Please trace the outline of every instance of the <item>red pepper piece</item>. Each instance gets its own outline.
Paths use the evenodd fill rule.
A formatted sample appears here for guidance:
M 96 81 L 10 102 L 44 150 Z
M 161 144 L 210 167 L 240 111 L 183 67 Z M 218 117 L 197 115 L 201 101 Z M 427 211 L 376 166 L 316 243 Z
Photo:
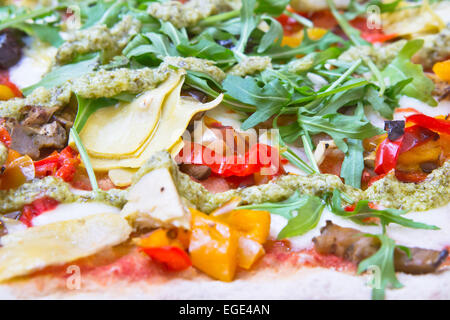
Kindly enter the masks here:
M 397 37 L 398 36 L 396 33 L 390 34 L 385 34 L 382 32 L 378 33 L 366 32 L 362 32 L 361 35 L 362 38 L 367 41 L 374 44 L 375 43 L 382 43 L 393 39 Z
M 57 206 L 59 202 L 53 198 L 47 197 L 37 199 L 30 204 L 23 207 L 21 216 L 19 220 L 29 227 L 32 227 L 32 219 L 37 216 L 45 212 L 53 209 Z
M 185 251 L 178 247 L 174 246 L 163 246 L 161 247 L 156 247 L 140 248 L 140 250 L 144 252 L 153 259 L 166 265 L 169 270 L 176 271 L 181 271 L 189 268 L 192 264 L 191 260 L 189 256 Z
M 34 162 L 35 169 L 35 173 L 36 177 L 41 178 L 46 176 L 50 176 L 55 174 L 58 168 L 59 160 L 59 155 L 57 152 L 53 152 L 51 155 L 41 160 L 37 161 Z
M 399 155 L 410 150 L 415 147 L 428 141 L 436 137 L 436 133 L 421 126 L 417 125 L 405 128 L 404 135 L 393 142 L 387 138 L 378 146 L 376 154 L 375 167 L 375 173 L 380 174 L 387 173 L 396 167 L 398 158 Z
M 406 119 L 407 122 L 415 123 L 415 124 L 433 131 L 440 133 L 450 134 L 450 120 L 440 119 L 439 119 L 421 114 L 413 114 L 415 115 L 408 116 Z
M 35 162 L 35 168 L 36 176 L 41 178 L 47 176 L 55 176 L 59 177 L 65 181 L 70 182 L 74 177 L 77 168 L 80 162 L 78 155 L 72 148 L 68 146 L 59 153 L 55 152 L 46 158 Z
M 11 137 L 5 127 L 0 127 L 0 142 L 2 142 L 6 147 L 10 147 L 11 143 Z
M 199 144 L 192 143 L 184 149 L 180 151 L 179 158 L 182 162 L 187 163 L 201 165 L 205 165 L 211 168 L 212 172 L 221 177 L 228 177 L 232 176 L 245 177 L 261 171 L 261 169 L 266 169 L 264 174 L 274 175 L 279 171 L 281 161 L 277 149 L 264 144 L 256 144 L 251 147 L 250 150 L 243 155 L 238 155 L 224 156 L 218 155 L 212 150 Z
M 395 169 L 401 145 L 403 140 L 403 136 L 398 139 L 394 141 L 392 141 L 387 138 L 381 142 L 377 149 L 375 163 L 375 170 L 374 168 L 375 173 L 380 174 L 387 173 L 393 169 Z

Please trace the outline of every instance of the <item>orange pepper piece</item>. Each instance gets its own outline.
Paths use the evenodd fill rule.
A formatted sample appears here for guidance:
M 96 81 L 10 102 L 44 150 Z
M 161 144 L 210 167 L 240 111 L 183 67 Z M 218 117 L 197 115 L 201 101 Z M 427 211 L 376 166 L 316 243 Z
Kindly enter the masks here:
M 450 82 L 450 60 L 445 60 L 447 61 L 439 62 L 435 63 L 432 69 L 435 74 L 443 81 Z
M 246 269 L 250 269 L 258 259 L 262 257 L 265 253 L 264 249 L 262 245 L 266 242 L 270 229 L 270 214 L 268 211 L 246 210 L 233 210 L 229 212 L 215 216 L 222 221 L 227 223 L 239 233 L 238 257 L 237 258 L 238 266 Z
M 8 157 L 6 162 L 4 171 L 0 175 L 0 190 L 6 190 L 10 189 L 17 188 L 26 182 L 31 180 L 35 177 L 35 173 L 34 162 L 28 155 L 22 156 L 17 152 L 9 148 L 8 153 Z
M 13 98 L 16 97 L 16 96 L 12 90 L 8 86 L 0 84 L 0 100 L 8 100 Z
M 228 223 L 232 227 L 237 230 L 240 234 L 261 244 L 265 243 L 269 234 L 270 228 L 270 213 L 267 211 L 249 210 L 246 209 L 242 210 L 234 210 L 230 212 L 217 216 L 217 218 Z
M 238 242 L 239 237 L 238 232 L 233 229 L 230 225 L 214 217 L 209 216 L 195 209 L 190 209 L 191 213 L 191 233 L 189 250 L 193 266 L 197 268 L 213 278 L 223 281 L 232 281 L 235 275 L 237 264 Z

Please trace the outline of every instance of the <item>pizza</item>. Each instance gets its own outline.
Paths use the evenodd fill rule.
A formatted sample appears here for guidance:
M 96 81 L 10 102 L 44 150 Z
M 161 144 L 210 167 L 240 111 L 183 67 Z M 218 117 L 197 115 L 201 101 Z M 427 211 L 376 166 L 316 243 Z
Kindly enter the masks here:
M 59 299 L 450 299 L 450 276 L 448 252 L 450 245 L 450 1 L 431 0 L 415 1 L 303 0 L 75 1 L 5 0 L 0 7 L 0 297 L 8 299 L 36 298 Z

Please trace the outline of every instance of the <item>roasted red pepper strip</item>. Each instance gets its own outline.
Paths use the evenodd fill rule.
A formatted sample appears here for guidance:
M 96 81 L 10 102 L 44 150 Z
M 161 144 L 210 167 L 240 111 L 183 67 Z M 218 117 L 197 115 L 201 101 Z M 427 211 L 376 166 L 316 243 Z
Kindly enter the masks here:
M 78 155 L 72 148 L 68 146 L 59 153 L 55 152 L 46 158 L 35 162 L 35 171 L 36 177 L 55 176 L 59 177 L 65 181 L 70 182 L 74 177 L 77 168 L 80 162 Z
M 178 247 L 174 246 L 163 246 L 161 247 L 156 247 L 140 248 L 140 250 L 144 252 L 153 259 L 166 265 L 169 270 L 176 271 L 181 271 L 189 268 L 192 264 L 191 260 L 188 254 L 182 249 Z
M 361 32 L 361 37 L 365 40 L 371 43 L 381 43 L 395 38 L 399 35 L 395 34 L 385 34 L 382 29 L 369 29 L 368 26 L 367 19 L 363 17 L 358 17 L 350 21 L 350 24 Z
M 374 44 L 375 43 L 382 43 L 393 39 L 397 37 L 398 35 L 394 33 L 395 34 L 385 34 L 382 32 L 378 33 L 366 32 L 362 32 L 361 35 L 362 38 L 367 41 Z
M 32 227 L 32 219 L 37 216 L 45 212 L 53 209 L 57 206 L 59 202 L 53 198 L 47 197 L 37 199 L 30 204 L 23 207 L 21 216 L 19 220 L 29 227 Z
M 450 120 L 439 119 L 424 115 L 425 114 L 416 114 L 409 116 L 406 118 L 406 122 L 414 123 L 420 126 L 431 130 L 437 132 L 441 133 L 450 134 Z
M 41 178 L 45 177 L 46 176 L 50 176 L 55 174 L 58 168 L 59 159 L 59 155 L 56 151 L 49 156 L 41 160 L 37 161 L 34 162 L 35 168 L 35 173 L 36 177 Z
M 10 147 L 11 143 L 11 138 L 8 132 L 5 127 L 0 127 L 0 142 L 2 142 L 6 147 Z
M 377 149 L 375 162 L 375 166 L 374 171 L 378 174 L 382 174 L 387 173 L 396 167 L 397 160 L 400 153 L 400 148 L 403 140 L 403 136 L 398 139 L 394 141 L 392 141 L 387 138 L 382 142 L 380 144 Z
M 234 176 L 243 177 L 248 176 L 261 171 L 263 169 L 268 169 L 263 173 L 270 175 L 276 174 L 279 170 L 281 161 L 277 149 L 264 144 L 256 144 L 251 147 L 250 150 L 243 155 L 237 155 L 225 156 L 217 155 L 213 150 L 196 143 L 191 143 L 190 148 L 184 149 L 181 151 L 179 156 L 184 163 L 203 165 L 210 167 L 213 173 L 222 177 L 229 177 Z M 186 150 L 188 154 L 184 154 Z

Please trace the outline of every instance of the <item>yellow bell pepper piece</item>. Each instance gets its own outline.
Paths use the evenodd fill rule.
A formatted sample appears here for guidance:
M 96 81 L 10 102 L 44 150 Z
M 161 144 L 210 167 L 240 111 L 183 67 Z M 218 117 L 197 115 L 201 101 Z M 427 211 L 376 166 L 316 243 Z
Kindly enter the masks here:
M 222 221 L 227 223 L 239 233 L 239 241 L 237 262 L 239 267 L 246 269 L 250 269 L 257 260 L 262 257 L 265 253 L 264 249 L 262 245 L 266 242 L 270 229 L 270 214 L 268 211 L 246 210 L 234 210 L 227 213 L 215 216 Z
M 15 95 L 11 89 L 8 86 L 4 85 L 0 85 L 0 100 L 7 100 L 11 99 L 15 97 Z
M 237 263 L 238 239 L 239 239 L 238 232 L 236 231 L 226 223 L 214 217 L 209 216 L 194 209 L 190 209 L 191 213 L 191 232 L 189 250 L 193 266 L 197 268 L 213 278 L 223 281 L 229 281 L 233 280 L 236 271 Z
M 431 140 L 430 141 L 415 147 L 412 149 L 399 155 L 397 163 L 397 168 L 402 171 L 420 171 L 420 164 L 426 162 L 433 162 L 438 160 L 442 150 L 439 140 Z
M 268 211 L 246 210 L 232 210 L 234 211 L 217 216 L 217 218 L 228 223 L 232 227 L 238 231 L 241 235 L 258 242 L 258 243 L 263 244 L 265 243 L 269 234 L 270 228 L 270 214 Z
M 447 61 L 439 62 L 435 63 L 432 69 L 435 74 L 442 80 L 448 82 L 450 82 L 450 60 L 445 60 Z

